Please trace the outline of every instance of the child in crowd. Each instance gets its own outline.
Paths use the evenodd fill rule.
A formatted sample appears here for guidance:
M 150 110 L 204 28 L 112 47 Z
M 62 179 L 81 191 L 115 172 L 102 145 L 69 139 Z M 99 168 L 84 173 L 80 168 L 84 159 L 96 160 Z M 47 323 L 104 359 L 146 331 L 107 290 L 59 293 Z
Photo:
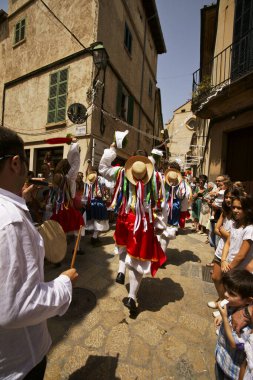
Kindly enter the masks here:
M 223 273 L 224 273 L 234 268 L 241 269 L 247 268 L 253 257 L 253 199 L 249 196 L 239 195 L 239 192 L 233 199 L 232 203 L 232 207 L 233 217 L 235 221 L 231 224 L 230 234 L 224 246 L 221 259 L 221 269 Z
M 222 282 L 225 289 L 225 296 L 228 302 L 227 306 L 221 307 L 219 302 L 218 307 L 221 315 L 215 319 L 216 325 L 220 325 L 219 333 L 215 352 L 216 358 L 216 364 L 215 368 L 216 380 L 234 379 L 236 380 L 244 378 L 245 364 L 246 357 L 245 350 L 245 344 L 249 341 L 252 330 L 252 326 L 250 324 L 241 331 L 240 337 L 233 331 L 231 323 L 232 314 L 240 308 L 245 308 L 247 312 L 248 306 L 253 303 L 253 275 L 245 270 L 232 270 L 225 274 L 222 279 Z
M 222 283 L 221 258 L 224 245 L 226 241 L 229 236 L 231 227 L 233 222 L 232 215 L 231 203 L 232 199 L 232 194 L 230 189 L 227 189 L 224 194 L 224 200 L 222 206 L 222 212 L 217 223 L 215 227 L 215 233 L 221 237 L 221 238 L 216 249 L 215 254 L 213 261 L 213 268 L 212 279 L 216 288 L 219 297 L 217 301 L 213 301 L 208 302 L 208 306 L 212 308 L 217 308 L 217 302 L 224 298 L 224 289 Z

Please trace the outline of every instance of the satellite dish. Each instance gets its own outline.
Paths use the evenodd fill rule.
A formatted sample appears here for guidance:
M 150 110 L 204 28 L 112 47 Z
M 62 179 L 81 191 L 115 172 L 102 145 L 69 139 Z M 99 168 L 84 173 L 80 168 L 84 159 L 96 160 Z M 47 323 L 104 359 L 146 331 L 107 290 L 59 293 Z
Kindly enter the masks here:
M 72 122 L 76 124 L 80 124 L 84 123 L 88 116 L 87 113 L 87 109 L 83 104 L 77 103 L 73 103 L 75 104 L 70 105 L 67 112 L 68 117 Z

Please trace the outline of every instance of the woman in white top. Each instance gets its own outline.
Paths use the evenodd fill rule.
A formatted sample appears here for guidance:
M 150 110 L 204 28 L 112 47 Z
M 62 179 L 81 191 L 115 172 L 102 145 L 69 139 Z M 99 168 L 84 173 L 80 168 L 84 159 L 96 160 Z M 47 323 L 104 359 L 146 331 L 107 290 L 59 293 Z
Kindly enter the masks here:
M 218 245 L 216 249 L 215 254 L 213 261 L 213 268 L 212 279 L 216 288 L 218 294 L 218 301 L 209 301 L 207 305 L 212 308 L 217 308 L 217 302 L 224 298 L 224 288 L 222 282 L 221 258 L 223 249 L 226 241 L 230 234 L 230 230 L 233 222 L 232 215 L 232 211 L 231 206 L 232 198 L 231 189 L 226 189 L 224 195 L 224 200 L 222 206 L 222 212 L 215 226 L 215 232 L 220 238 Z
M 249 196 L 242 195 L 238 195 L 233 198 L 232 204 L 232 209 L 233 215 L 235 222 L 232 224 L 229 238 L 227 240 L 224 247 L 221 259 L 221 268 L 222 272 L 226 272 L 233 268 L 242 269 L 247 268 L 249 271 L 249 264 L 253 259 L 253 199 Z

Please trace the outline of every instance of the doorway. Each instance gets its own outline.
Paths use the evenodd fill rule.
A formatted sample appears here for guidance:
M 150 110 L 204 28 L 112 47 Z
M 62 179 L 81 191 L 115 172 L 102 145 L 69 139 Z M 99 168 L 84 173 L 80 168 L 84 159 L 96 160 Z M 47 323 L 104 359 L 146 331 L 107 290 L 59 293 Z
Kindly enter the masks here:
M 244 184 L 246 192 L 253 196 L 253 164 L 252 166 L 253 158 L 253 126 L 247 128 L 241 129 L 228 133 L 227 138 L 227 145 L 226 168 L 226 174 L 228 174 L 233 182 L 236 181 L 242 181 Z

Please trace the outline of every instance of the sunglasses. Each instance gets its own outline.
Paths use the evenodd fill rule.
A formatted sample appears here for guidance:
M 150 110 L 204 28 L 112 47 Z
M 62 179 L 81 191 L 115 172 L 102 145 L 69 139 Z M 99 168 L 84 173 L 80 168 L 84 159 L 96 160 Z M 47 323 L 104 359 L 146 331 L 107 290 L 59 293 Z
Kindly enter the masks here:
M 21 161 L 22 161 L 27 165 L 25 166 L 29 167 L 29 163 L 27 157 L 23 156 L 24 155 L 19 155 Z M 16 156 L 16 155 L 11 154 L 13 155 L 8 154 L 10 155 L 5 155 L 1 157 L 0 156 L 0 160 L 1 160 L 9 158 Z

